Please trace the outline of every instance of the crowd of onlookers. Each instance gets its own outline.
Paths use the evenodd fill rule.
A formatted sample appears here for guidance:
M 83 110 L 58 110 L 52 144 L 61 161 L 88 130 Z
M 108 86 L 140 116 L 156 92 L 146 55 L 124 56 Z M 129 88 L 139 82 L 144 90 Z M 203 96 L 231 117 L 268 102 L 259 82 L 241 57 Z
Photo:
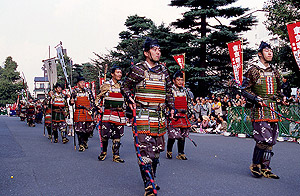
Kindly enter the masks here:
M 231 97 L 229 95 L 219 96 L 213 95 L 206 97 L 198 97 L 192 100 L 193 105 L 192 108 L 193 112 L 190 116 L 190 121 L 192 124 L 192 131 L 200 133 L 213 133 L 224 134 L 227 130 L 227 116 L 229 107 L 246 107 L 247 102 L 245 98 L 239 94 L 235 94 L 235 96 Z M 300 89 L 298 89 L 296 95 L 291 95 L 290 97 L 284 96 L 279 100 L 277 100 L 278 104 L 281 105 L 288 106 L 294 104 L 300 104 Z

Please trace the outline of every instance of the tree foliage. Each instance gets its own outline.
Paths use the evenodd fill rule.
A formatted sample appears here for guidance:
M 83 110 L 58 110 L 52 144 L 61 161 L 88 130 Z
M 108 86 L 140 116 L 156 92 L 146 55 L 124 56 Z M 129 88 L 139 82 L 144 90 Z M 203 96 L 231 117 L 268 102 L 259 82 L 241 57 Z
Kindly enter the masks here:
M 206 95 L 214 87 L 222 84 L 224 79 L 228 78 L 228 75 L 232 73 L 232 68 L 230 63 L 230 59 L 227 47 L 227 43 L 240 38 L 241 32 L 249 30 L 252 25 L 256 22 L 255 18 L 250 15 L 243 17 L 238 17 L 246 12 L 249 8 L 233 7 L 228 6 L 237 0 L 211 0 L 207 1 L 191 0 L 172 0 L 169 6 L 184 7 L 189 9 L 183 14 L 183 18 L 179 19 L 172 23 L 172 27 L 164 24 L 156 25 L 151 19 L 137 15 L 129 16 L 125 22 L 126 30 L 119 33 L 120 43 L 106 55 L 95 54 L 97 57 L 93 59 L 93 63 L 100 68 L 103 74 L 103 66 L 108 63 L 109 66 L 116 65 L 122 67 L 126 74 L 133 60 L 134 64 L 144 59 L 142 46 L 146 36 L 147 37 L 158 39 L 162 53 L 161 61 L 164 62 L 172 73 L 179 69 L 179 67 L 172 56 L 181 53 L 186 53 L 186 66 L 184 70 L 186 74 L 186 83 L 188 87 L 192 88 L 197 95 Z M 244 60 L 246 61 L 252 57 L 253 51 L 246 49 L 244 53 Z M 220 17 L 226 19 L 228 24 L 224 24 L 220 21 Z M 182 29 L 182 33 L 175 32 L 173 28 Z
M 299 1 L 291 0 L 269 0 L 265 5 L 264 10 L 267 11 L 267 20 L 265 24 L 267 28 L 273 35 L 277 35 L 281 40 L 281 44 L 274 48 L 274 57 L 273 59 L 276 65 L 282 69 L 282 70 L 291 71 L 290 78 L 293 86 L 300 86 L 300 79 L 299 81 L 300 74 L 298 66 L 293 56 L 289 41 L 288 32 L 286 26 L 287 23 L 294 21 L 299 20 L 300 16 L 300 5 Z
M 232 72 L 232 68 L 230 63 L 230 59 L 227 47 L 227 43 L 241 38 L 241 33 L 248 30 L 256 23 L 256 19 L 251 15 L 243 17 L 240 16 L 250 9 L 239 7 L 228 7 L 237 0 L 211 0 L 207 1 L 191 0 L 171 0 L 170 6 L 183 7 L 188 8 L 181 18 L 172 23 L 175 27 L 185 30 L 186 33 L 193 34 L 194 38 L 186 49 L 186 56 L 190 59 L 189 78 L 191 88 L 196 90 L 198 95 L 204 95 L 208 93 L 208 90 L 217 90 L 218 86 L 224 82 Z M 247 49 L 244 50 L 244 62 L 252 58 L 253 50 Z M 226 19 L 227 22 L 221 22 L 221 18 Z
M 69 56 L 64 55 L 64 61 L 65 59 L 67 73 L 71 84 L 71 86 L 76 86 L 78 76 L 79 77 L 84 77 L 86 81 L 86 82 L 90 82 L 95 81 L 96 83 L 96 89 L 99 89 L 99 75 L 98 75 L 100 68 L 97 66 L 93 64 L 89 63 L 75 64 L 73 65 L 71 60 Z M 59 62 L 57 62 L 57 66 L 58 82 L 59 83 L 67 88 L 67 86 L 64 74 L 61 66 Z
M 22 81 L 20 77 L 20 73 L 16 70 L 18 66 L 16 62 L 14 61 L 13 60 L 11 56 L 8 56 L 5 61 L 3 67 L 4 68 L 0 67 L 0 105 L 10 104 L 16 102 L 18 93 L 20 92 L 23 87 L 23 85 Z
M 116 65 L 121 67 L 125 73 L 128 72 L 132 62 L 135 64 L 143 60 L 144 59 L 143 52 L 143 44 L 146 37 L 150 37 L 154 39 L 158 39 L 159 43 L 161 47 L 162 54 L 161 61 L 165 63 L 171 71 L 171 73 L 180 68 L 179 67 L 174 60 L 172 56 L 179 53 L 184 52 L 188 45 L 188 44 L 194 36 L 188 33 L 172 33 L 171 28 L 163 24 L 159 25 L 155 25 L 153 21 L 150 19 L 136 15 L 132 16 L 129 16 L 125 22 L 127 30 L 119 33 L 120 42 L 115 48 L 111 50 L 109 55 L 100 55 L 96 53 L 97 58 L 93 59 L 93 63 L 100 68 L 103 74 L 104 69 L 103 68 L 106 63 L 109 67 L 107 76 L 110 77 L 110 71 L 111 66 Z

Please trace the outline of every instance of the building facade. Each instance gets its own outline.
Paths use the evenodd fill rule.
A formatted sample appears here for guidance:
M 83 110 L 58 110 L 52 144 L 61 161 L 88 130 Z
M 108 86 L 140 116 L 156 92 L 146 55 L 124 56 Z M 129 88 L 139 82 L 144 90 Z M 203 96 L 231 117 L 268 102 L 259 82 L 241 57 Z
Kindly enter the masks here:
M 34 87 L 33 93 L 34 95 L 32 96 L 36 99 L 41 99 L 42 101 L 45 97 L 45 95 L 49 90 L 49 86 L 50 88 L 49 84 L 48 77 L 35 77 L 34 80 Z

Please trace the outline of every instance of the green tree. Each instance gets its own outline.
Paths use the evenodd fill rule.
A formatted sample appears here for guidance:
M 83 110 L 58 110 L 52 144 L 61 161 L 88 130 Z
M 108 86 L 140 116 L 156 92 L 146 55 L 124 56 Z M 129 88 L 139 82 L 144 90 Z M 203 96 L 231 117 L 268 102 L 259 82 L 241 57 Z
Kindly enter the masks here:
M 242 32 L 249 30 L 256 23 L 256 19 L 251 15 L 240 17 L 250 9 L 239 7 L 228 7 L 237 0 L 209 0 L 205 1 L 195 0 L 171 0 L 170 6 L 183 7 L 189 9 L 183 13 L 183 17 L 172 23 L 176 28 L 182 29 L 187 33 L 194 35 L 194 39 L 189 43 L 189 47 L 186 50 L 186 55 L 190 60 L 188 80 L 191 88 L 196 90 L 196 95 L 205 95 L 208 93 L 208 89 L 217 90 L 212 87 L 217 87 L 223 83 L 228 77 L 228 75 L 232 73 L 232 69 L 227 47 L 227 43 L 241 38 L 240 36 Z M 253 51 L 245 48 L 244 53 L 244 61 L 248 60 L 252 57 Z
M 10 56 L 6 58 L 3 68 L 1 66 L 0 69 L 0 105 L 10 104 L 16 102 L 18 93 L 22 90 L 23 86 L 23 85 L 22 81 L 20 77 L 20 73 L 16 70 L 18 66 L 16 62 L 12 60 L 14 59 Z
M 290 78 L 292 86 L 300 86 L 300 81 L 299 79 L 300 75 L 299 68 L 293 56 L 291 47 L 289 41 L 288 32 L 286 26 L 287 23 L 294 21 L 299 20 L 300 16 L 300 5 L 299 1 L 291 0 L 269 0 L 265 5 L 264 10 L 267 11 L 267 20 L 265 24 L 267 28 L 273 35 L 277 35 L 281 40 L 281 44 L 277 47 L 274 48 L 274 60 L 275 64 L 283 70 L 291 71 Z
M 119 33 L 120 43 L 112 50 L 111 50 L 109 55 L 101 55 L 94 53 L 98 57 L 95 59 L 93 59 L 93 63 L 100 68 L 102 74 L 104 71 L 103 67 L 106 64 L 110 65 L 108 70 L 110 70 L 111 66 L 116 65 L 120 66 L 125 72 L 129 71 L 129 68 L 133 60 L 134 64 L 143 60 L 144 59 L 143 50 L 143 44 L 146 37 L 150 37 L 154 39 L 158 39 L 159 43 L 161 47 L 162 55 L 161 61 L 165 63 L 170 68 L 172 73 L 179 68 L 172 56 L 173 55 L 184 51 L 193 36 L 189 33 L 177 34 L 172 32 L 170 27 L 169 27 L 164 24 L 158 26 L 150 19 L 136 15 L 127 17 L 125 24 L 127 30 Z M 108 72 L 107 76 L 110 77 L 110 73 Z

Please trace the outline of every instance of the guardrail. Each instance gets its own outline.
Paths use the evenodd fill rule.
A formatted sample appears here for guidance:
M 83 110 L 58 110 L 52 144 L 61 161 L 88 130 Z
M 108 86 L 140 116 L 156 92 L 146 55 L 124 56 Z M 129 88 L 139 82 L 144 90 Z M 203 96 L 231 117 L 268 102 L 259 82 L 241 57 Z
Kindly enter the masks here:
M 235 134 L 245 134 L 249 136 L 253 136 L 253 130 L 251 118 L 251 109 L 243 107 L 229 107 L 228 109 L 227 122 L 228 124 L 227 131 L 232 133 Z M 295 123 L 287 120 L 281 117 L 279 123 L 278 121 L 279 127 L 279 136 L 282 137 L 287 137 L 300 138 L 300 124 Z M 288 106 L 278 106 L 277 111 L 287 117 L 296 121 L 300 121 L 300 109 L 299 105 L 292 105 Z

